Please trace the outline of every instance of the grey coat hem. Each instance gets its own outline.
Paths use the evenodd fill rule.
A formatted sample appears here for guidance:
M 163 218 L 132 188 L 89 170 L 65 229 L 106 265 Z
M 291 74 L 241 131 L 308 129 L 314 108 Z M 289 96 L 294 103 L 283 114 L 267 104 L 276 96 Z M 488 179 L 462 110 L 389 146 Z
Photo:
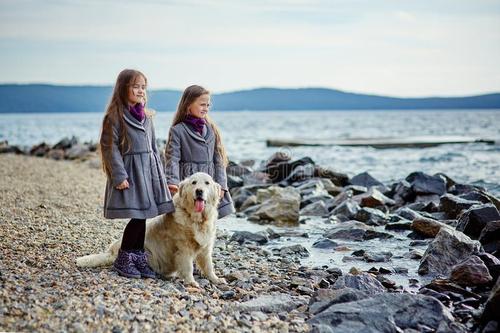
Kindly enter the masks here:
M 235 213 L 235 211 L 234 206 L 232 202 L 228 202 L 218 207 L 218 219 L 220 219 L 233 213 Z
M 146 219 L 153 218 L 159 215 L 170 213 L 175 211 L 174 205 L 172 201 L 171 201 L 155 205 L 146 211 L 141 209 L 109 209 L 105 210 L 104 217 L 110 219 L 123 219 L 127 218 Z

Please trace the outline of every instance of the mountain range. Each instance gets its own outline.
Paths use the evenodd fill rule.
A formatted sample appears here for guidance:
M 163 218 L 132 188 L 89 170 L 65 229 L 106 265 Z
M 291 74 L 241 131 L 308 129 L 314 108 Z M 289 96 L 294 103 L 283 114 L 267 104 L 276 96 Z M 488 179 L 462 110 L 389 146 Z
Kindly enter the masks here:
M 275 88 L 260 88 L 249 90 L 245 90 L 216 94 L 212 96 L 213 110 L 364 110 L 423 109 L 489 109 L 500 108 L 500 93 L 496 93 L 472 96 L 452 97 L 401 98 L 385 96 L 351 93 L 332 89 L 316 88 L 281 89 Z M 71 86 L 40 84 L 0 84 L 0 113 L 67 112 L 96 112 L 103 111 L 112 93 L 112 86 Z M 148 90 L 148 106 L 159 111 L 171 111 L 175 110 L 182 91 L 172 90 Z

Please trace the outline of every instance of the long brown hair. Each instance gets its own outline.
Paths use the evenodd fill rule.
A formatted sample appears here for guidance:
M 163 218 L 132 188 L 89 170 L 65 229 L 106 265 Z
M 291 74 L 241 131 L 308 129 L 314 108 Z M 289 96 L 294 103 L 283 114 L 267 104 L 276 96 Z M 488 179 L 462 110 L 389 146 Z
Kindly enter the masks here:
M 198 85 L 191 85 L 185 89 L 182 95 L 172 122 L 172 127 L 182 122 L 186 118 L 189 113 L 188 109 L 191 104 L 199 97 L 203 95 L 210 95 L 210 92 L 204 88 Z M 222 137 L 220 132 L 218 128 L 211 118 L 207 114 L 206 119 L 207 124 L 213 129 L 215 135 L 215 139 L 216 149 L 219 156 L 225 167 L 228 165 L 228 160 L 226 152 L 224 147 L 222 143 Z
M 104 170 L 109 177 L 112 171 L 111 164 L 111 156 L 113 141 L 113 124 L 119 123 L 119 149 L 122 154 L 130 149 L 130 146 L 124 119 L 124 107 L 128 107 L 128 101 L 129 87 L 135 83 L 139 77 L 144 78 L 147 86 L 147 78 L 143 73 L 137 70 L 129 69 L 125 69 L 119 73 L 109 102 L 107 106 L 102 125 L 100 140 L 100 151 L 103 170 Z M 146 112 L 147 116 L 151 116 L 151 112 Z M 147 101 L 147 96 L 145 100 Z

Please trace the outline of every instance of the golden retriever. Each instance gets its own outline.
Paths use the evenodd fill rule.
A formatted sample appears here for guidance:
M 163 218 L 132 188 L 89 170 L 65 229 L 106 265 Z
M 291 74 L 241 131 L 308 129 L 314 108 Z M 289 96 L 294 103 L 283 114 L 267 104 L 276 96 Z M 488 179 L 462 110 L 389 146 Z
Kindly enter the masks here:
M 173 198 L 176 211 L 171 214 L 166 214 L 147 221 L 144 247 L 147 254 L 149 264 L 155 272 L 165 276 L 178 275 L 185 283 L 195 286 L 199 286 L 193 277 L 193 262 L 195 261 L 201 272 L 213 283 L 225 283 L 224 279 L 217 277 L 213 268 L 212 255 L 216 232 L 215 222 L 218 216 L 218 210 L 220 187 L 208 174 L 199 172 L 194 174 L 182 181 L 179 185 L 179 190 Z M 121 239 L 111 244 L 106 252 L 81 257 L 76 260 L 78 267 L 95 267 L 112 264 L 116 257 L 121 245 Z

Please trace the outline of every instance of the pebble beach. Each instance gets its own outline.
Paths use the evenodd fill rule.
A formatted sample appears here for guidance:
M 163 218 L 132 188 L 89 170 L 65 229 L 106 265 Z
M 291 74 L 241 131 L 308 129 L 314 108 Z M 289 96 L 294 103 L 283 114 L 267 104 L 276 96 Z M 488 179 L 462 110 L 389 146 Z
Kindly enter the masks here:
M 302 273 L 298 264 L 287 262 L 268 262 L 263 250 L 257 247 L 239 246 L 228 242 L 228 235 L 219 234 L 216 246 L 214 262 L 217 274 L 229 280 L 227 285 L 216 286 L 197 276 L 201 289 L 184 287 L 180 280 L 127 279 L 119 276 L 109 267 L 82 270 L 75 265 L 75 259 L 79 256 L 103 250 L 120 235 L 125 225 L 125 220 L 108 221 L 102 217 L 102 200 L 105 178 L 97 163 L 63 161 L 8 154 L 0 155 L 1 220 L 0 225 L 1 248 L 0 267 L 0 331 L 54 331 L 89 332 L 152 331 L 307 331 L 306 298 L 298 293 L 285 290 L 292 279 Z M 260 311 L 259 304 L 246 304 L 246 309 L 236 306 L 259 295 L 272 295 L 283 298 L 271 314 Z

